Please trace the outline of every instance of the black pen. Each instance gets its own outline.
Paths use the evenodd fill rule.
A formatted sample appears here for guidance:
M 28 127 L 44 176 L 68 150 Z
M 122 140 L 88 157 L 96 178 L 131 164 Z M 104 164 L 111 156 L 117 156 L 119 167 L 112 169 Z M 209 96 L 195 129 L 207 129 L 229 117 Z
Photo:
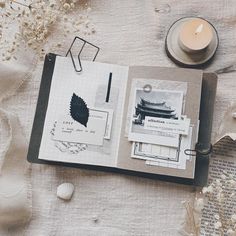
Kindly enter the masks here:
M 110 93 L 111 87 L 112 77 L 112 73 L 110 73 L 109 76 L 108 84 L 107 88 L 106 101 L 107 102 L 109 102 Z

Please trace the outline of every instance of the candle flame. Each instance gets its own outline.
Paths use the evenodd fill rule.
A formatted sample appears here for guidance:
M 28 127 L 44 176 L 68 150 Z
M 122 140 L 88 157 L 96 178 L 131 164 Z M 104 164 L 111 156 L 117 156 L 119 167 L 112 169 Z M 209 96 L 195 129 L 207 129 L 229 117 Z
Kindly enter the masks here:
M 200 24 L 197 28 L 195 32 L 195 34 L 201 33 L 203 29 L 203 24 Z

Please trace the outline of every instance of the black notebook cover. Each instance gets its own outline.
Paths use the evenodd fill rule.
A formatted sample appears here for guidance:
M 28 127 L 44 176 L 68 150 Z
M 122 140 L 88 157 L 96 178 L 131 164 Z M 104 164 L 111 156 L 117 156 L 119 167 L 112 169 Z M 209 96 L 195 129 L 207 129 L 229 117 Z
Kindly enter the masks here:
M 209 161 L 210 155 L 202 155 L 198 154 L 196 160 L 195 175 L 194 179 L 190 179 L 163 175 L 145 173 L 115 168 L 81 164 L 67 163 L 43 160 L 38 158 L 45 118 L 46 115 L 51 84 L 56 56 L 55 54 L 46 54 L 39 93 L 32 131 L 30 141 L 27 158 L 30 163 L 49 164 L 71 167 L 90 169 L 104 171 L 114 172 L 145 177 L 163 180 L 173 182 L 191 185 L 204 186 L 207 182 Z M 200 116 L 200 122 L 198 144 L 197 148 L 203 151 L 209 150 L 211 146 L 211 136 L 213 112 L 217 85 L 217 76 L 213 73 L 205 73 L 203 74 Z

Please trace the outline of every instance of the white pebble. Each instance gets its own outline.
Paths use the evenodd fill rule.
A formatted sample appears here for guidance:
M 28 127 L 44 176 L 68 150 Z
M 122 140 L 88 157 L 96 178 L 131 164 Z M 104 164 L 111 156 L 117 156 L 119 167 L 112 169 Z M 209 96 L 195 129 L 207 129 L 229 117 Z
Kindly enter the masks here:
M 236 112 L 234 112 L 233 114 L 232 112 L 232 116 L 235 120 L 236 118 Z
M 57 197 L 62 199 L 65 200 L 70 200 L 72 197 L 74 190 L 74 185 L 70 183 L 64 183 L 60 185 L 57 188 Z
M 92 217 L 93 222 L 96 223 L 98 222 L 98 217 L 99 216 L 95 215 Z

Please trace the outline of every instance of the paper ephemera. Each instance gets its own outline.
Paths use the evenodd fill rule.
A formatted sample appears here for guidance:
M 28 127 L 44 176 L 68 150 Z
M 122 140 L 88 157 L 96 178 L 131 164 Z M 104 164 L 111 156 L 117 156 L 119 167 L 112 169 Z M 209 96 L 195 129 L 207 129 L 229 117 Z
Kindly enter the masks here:
M 185 119 L 176 120 L 161 118 L 156 117 L 152 117 L 146 116 L 144 122 L 144 129 L 151 130 L 156 130 L 156 131 L 172 133 L 177 134 L 188 135 L 189 128 L 190 124 L 190 119 L 185 118 Z
M 87 125 L 88 126 L 85 126 L 74 120 L 69 116 L 64 116 L 59 119 L 57 123 L 53 139 L 56 140 L 71 142 L 88 144 L 97 145 L 99 146 L 103 144 L 103 140 L 105 135 L 107 119 L 108 119 L 108 114 L 109 113 L 100 111 L 94 110 L 90 110 L 89 119 Z
M 180 120 L 182 111 L 183 99 L 183 92 L 179 91 L 165 90 L 153 90 L 147 93 L 142 89 L 137 88 L 134 94 L 133 103 L 133 112 L 131 118 L 129 134 L 128 139 L 131 141 L 164 145 L 162 146 L 178 147 L 179 143 L 179 134 L 171 132 L 161 131 L 161 128 L 155 129 L 149 125 L 154 122 L 147 122 L 147 120 L 162 118 L 169 122 L 173 120 Z M 146 120 L 146 126 L 144 125 Z
M 111 133 L 112 121 L 113 115 L 113 111 L 108 109 L 98 109 L 92 108 L 94 109 L 89 109 L 89 117 L 87 127 L 72 119 L 69 115 L 60 117 L 57 122 L 53 138 L 55 140 L 87 144 L 96 145 L 100 146 L 103 145 L 103 139 L 110 139 Z
M 132 152 L 131 154 L 132 158 L 140 159 L 145 160 L 147 165 L 159 166 L 173 168 L 181 169 L 185 169 L 186 167 L 186 161 L 189 160 L 190 156 L 188 156 L 184 151 L 191 148 L 191 143 L 192 131 L 193 127 L 190 127 L 188 133 L 190 134 L 187 136 L 181 136 L 180 139 L 179 147 L 177 148 L 170 147 L 151 144 L 141 143 L 133 143 Z

